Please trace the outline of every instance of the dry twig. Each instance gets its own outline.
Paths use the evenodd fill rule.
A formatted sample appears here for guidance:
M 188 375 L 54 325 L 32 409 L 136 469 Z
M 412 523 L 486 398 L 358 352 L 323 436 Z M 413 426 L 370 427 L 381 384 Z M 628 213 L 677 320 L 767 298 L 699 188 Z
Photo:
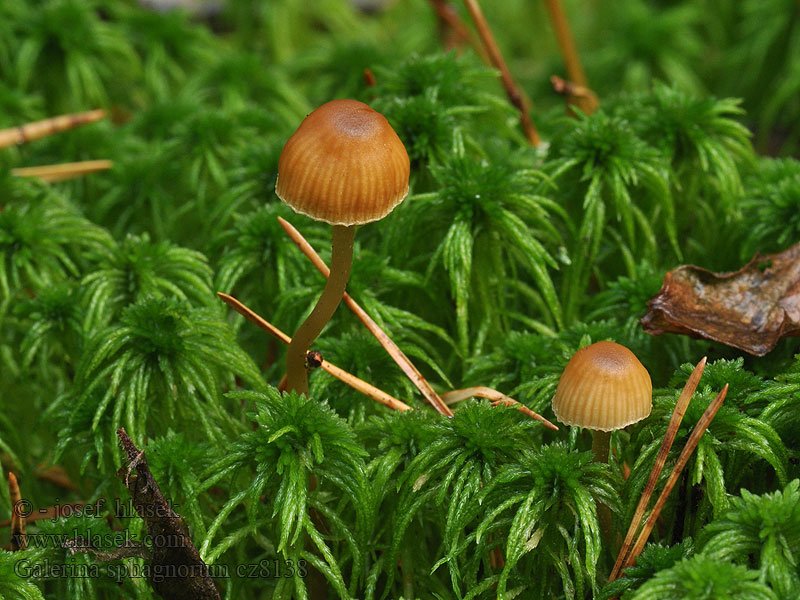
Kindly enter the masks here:
M 542 422 L 544 426 L 552 430 L 557 431 L 558 427 L 545 418 L 518 401 L 494 389 L 484 386 L 477 386 L 448 392 L 442 395 L 442 399 L 449 405 L 465 400 L 471 397 L 485 398 L 491 400 L 493 405 L 503 404 L 507 406 L 513 406 L 533 419 Z
M 450 3 L 445 0 L 429 0 L 437 16 L 442 30 L 445 35 L 445 48 L 448 49 L 468 43 L 484 62 L 489 63 L 490 60 L 482 45 L 475 40 L 473 35 L 459 16 L 458 13 Z
M 587 79 L 580 59 L 579 54 L 560 0 L 546 0 L 545 2 L 554 28 L 558 44 L 564 60 L 568 78 L 576 91 L 580 90 L 584 93 L 574 94 L 567 90 L 568 101 L 576 105 L 586 114 L 591 114 L 597 107 L 597 97 L 589 88 Z
M 523 130 L 531 146 L 538 147 L 541 143 L 541 139 L 532 121 L 528 112 L 530 101 L 514 80 L 505 62 L 490 28 L 482 12 L 477 0 L 463 0 L 477 29 L 482 42 L 490 58 L 492 65 L 500 71 L 502 83 L 511 102 L 519 111 Z
M 704 369 L 707 358 L 703 357 L 696 366 L 687 381 L 676 404 L 659 451 L 634 515 L 612 571 L 607 581 L 613 581 L 619 573 L 623 562 L 635 536 L 664 465 L 690 400 L 698 384 Z
M 710 424 L 724 400 L 728 390 L 728 384 L 726 384 L 705 411 L 694 428 L 675 465 L 656 503 L 628 557 L 624 561 L 622 569 L 632 565 L 641 552 L 670 493 L 681 474 L 682 470 L 696 447 L 705 431 Z
M 99 560 L 115 560 L 121 555 L 145 557 L 151 560 L 150 584 L 158 595 L 168 600 L 220 600 L 220 595 L 211 577 L 207 566 L 200 556 L 192 541 L 189 530 L 182 517 L 174 511 L 169 501 L 161 491 L 147 464 L 144 451 L 137 448 L 124 429 L 118 429 L 117 434 L 128 462 L 127 467 L 122 467 L 117 473 L 130 493 L 133 505 L 137 513 L 144 522 L 152 547 L 137 544 L 133 547 L 121 547 L 118 551 L 104 557 L 102 553 L 94 551 Z M 86 550 L 85 545 L 77 551 Z
M 23 550 L 27 547 L 26 526 L 26 515 L 25 504 L 23 501 L 17 479 L 13 472 L 8 472 L 8 481 L 9 493 L 11 504 L 11 551 Z
M 109 169 L 113 167 L 113 161 L 101 159 L 69 163 L 65 163 L 50 165 L 16 168 L 11 170 L 11 175 L 22 177 L 38 178 L 46 182 L 55 182 L 70 179 L 97 172 Z
M 320 365 L 322 369 L 354 389 L 384 405 L 395 410 L 407 410 L 411 408 L 401 401 L 327 361 L 323 360 Z M 232 296 L 217 291 L 218 296 L 227 304 L 237 312 L 259 327 L 263 329 L 280 341 L 287 344 L 291 341 L 290 337 Z
M 48 482 L 58 487 L 73 491 L 79 491 L 78 487 L 70 478 L 67 472 L 63 467 L 56 465 L 47 465 L 44 461 L 36 467 L 35 472 L 37 479 Z
M 101 109 L 85 112 L 58 116 L 6 129 L 0 131 L 0 148 L 6 147 L 31 141 L 79 126 L 97 121 L 105 117 L 107 113 Z
M 595 93 L 590 89 L 564 79 L 553 74 L 550 78 L 551 83 L 555 92 L 560 95 L 566 96 L 569 102 L 575 100 L 575 102 L 584 113 L 591 114 L 598 108 L 599 102 Z

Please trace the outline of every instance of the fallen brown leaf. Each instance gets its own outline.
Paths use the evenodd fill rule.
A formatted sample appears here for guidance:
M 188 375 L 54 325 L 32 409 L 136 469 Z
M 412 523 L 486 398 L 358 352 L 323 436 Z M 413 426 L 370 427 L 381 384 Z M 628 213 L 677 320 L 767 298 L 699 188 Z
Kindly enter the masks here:
M 716 273 L 691 265 L 680 266 L 666 273 L 660 292 L 648 302 L 649 312 L 640 320 L 644 330 L 650 334 L 677 333 L 703 337 L 737 348 L 757 356 L 763 356 L 773 349 L 780 338 L 800 335 L 800 242 L 782 252 L 770 255 L 757 255 L 746 265 L 737 271 L 729 273 Z

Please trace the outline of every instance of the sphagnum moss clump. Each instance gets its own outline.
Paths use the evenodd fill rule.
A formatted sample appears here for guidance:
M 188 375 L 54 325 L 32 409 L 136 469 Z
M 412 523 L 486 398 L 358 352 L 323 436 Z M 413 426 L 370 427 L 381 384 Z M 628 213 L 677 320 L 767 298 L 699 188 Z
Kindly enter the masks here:
M 701 3 L 565 3 L 568 28 L 517 0 L 481 4 L 516 87 L 503 86 L 457 2 L 326 2 L 228 0 L 186 12 L 157 12 L 127 0 L 0 2 L 0 147 L 0 197 L 0 473 L 13 472 L 31 509 L 54 518 L 26 520 L 28 550 L 0 552 L 0 596 L 24 600 L 156 599 L 150 580 L 129 575 L 158 565 L 141 546 L 98 543 L 87 553 L 39 545 L 44 535 L 76 545 L 97 534 L 139 542 L 149 525 L 122 503 L 146 462 L 215 578 L 222 598 L 338 598 L 545 599 L 792 598 L 798 586 L 797 504 L 800 457 L 800 345 L 787 338 L 765 359 L 685 336 L 646 336 L 639 323 L 666 272 L 685 262 L 718 271 L 738 269 L 757 252 L 773 253 L 798 242 L 798 75 L 797 6 L 790 0 Z M 616 433 L 607 464 L 592 461 L 590 436 L 577 427 L 548 430 L 518 410 L 473 399 L 452 405 L 452 419 L 436 413 L 357 319 L 339 310 L 313 350 L 413 409 L 396 414 L 317 369 L 306 394 L 279 392 L 285 349 L 218 303 L 217 291 L 233 296 L 288 332 L 308 313 L 324 281 L 275 219 L 296 220 L 273 191 L 284 178 L 279 159 L 286 140 L 315 106 L 345 98 L 364 103 L 384 115 L 408 153 L 407 199 L 385 219 L 359 231 L 349 292 L 406 354 L 438 393 L 488 386 L 555 421 L 550 402 L 572 354 L 597 341 L 630 347 L 653 378 L 654 404 L 651 416 Z M 608 585 L 617 546 L 602 536 L 597 505 L 609 507 L 614 532 L 627 529 L 688 374 L 703 355 L 709 361 L 668 454 L 658 493 L 693 428 L 727 383 L 728 394 L 678 479 L 640 556 Z M 553 93 L 547 77 L 575 67 L 557 51 L 571 29 L 591 90 L 567 85 L 568 101 L 596 92 L 600 107 L 591 114 L 564 113 L 563 98 Z M 53 184 L 21 177 L 17 168 L 110 159 L 111 169 Z M 88 110 L 105 119 L 40 138 L 25 123 Z M 6 486 L 0 484 L 0 535 L 19 540 L 22 529 Z M 296 226 L 329 264 L 329 230 L 297 221 Z M 145 455 L 123 468 L 116 429 L 122 426 Z M 545 142 L 532 148 L 520 125 L 521 105 Z M 103 501 L 98 517 L 55 510 Z M 46 567 L 92 568 L 90 577 Z M 339 162 L 324 177 L 345 173 Z

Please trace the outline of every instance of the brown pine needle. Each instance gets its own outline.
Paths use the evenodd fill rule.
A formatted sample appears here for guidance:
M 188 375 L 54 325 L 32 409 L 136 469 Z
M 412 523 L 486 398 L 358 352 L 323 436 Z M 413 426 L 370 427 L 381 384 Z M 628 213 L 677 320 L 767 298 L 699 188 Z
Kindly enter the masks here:
M 532 104 L 515 82 L 505 62 L 490 28 L 482 12 L 477 0 L 464 0 L 464 4 L 469 12 L 493 66 L 499 70 L 501 75 L 501 80 L 511 103 L 519 110 L 522 127 L 527 139 L 532 146 L 537 147 L 541 144 L 541 139 L 528 113 L 528 107 Z
M 620 571 L 622 564 L 633 541 L 664 465 L 690 400 L 698 384 L 707 361 L 707 357 L 703 357 L 696 366 L 687 381 L 676 404 L 652 469 L 621 548 L 612 571 L 609 577 L 608 582 L 615 580 Z
M 30 511 L 26 501 L 22 498 L 17 479 L 13 472 L 8 472 L 8 485 L 11 504 L 11 551 L 24 550 L 27 545 L 25 517 Z
M 569 102 L 576 104 L 585 114 L 591 114 L 597 107 L 597 99 L 595 94 L 588 89 L 588 83 L 567 18 L 560 0 L 546 0 L 545 2 L 554 28 L 558 44 L 563 57 L 568 78 L 576 87 L 588 90 L 589 94 L 584 95 L 568 94 Z
M 696 447 L 705 431 L 713 419 L 725 398 L 728 390 L 728 384 L 726 384 L 705 411 L 693 430 L 676 463 L 661 493 L 636 542 L 624 564 L 623 569 L 633 564 L 645 545 L 665 503 L 680 475 L 682 470 Z
M 38 178 L 46 182 L 55 182 L 75 178 L 88 174 L 110 169 L 114 166 L 112 161 L 103 159 L 99 160 L 94 160 L 41 166 L 17 168 L 11 170 L 11 174 L 15 176 L 24 177 Z
M 592 114 L 598 108 L 599 104 L 598 98 L 592 90 L 588 88 L 554 75 L 550 77 L 551 84 L 555 92 L 560 95 L 566 96 L 568 101 L 577 104 L 585 114 Z
M 287 345 L 291 340 L 291 338 L 252 310 L 237 299 L 227 294 L 218 291 L 217 294 L 225 303 L 237 312 L 262 329 L 266 331 L 275 338 Z
M 558 431 L 558 427 L 548 420 L 516 400 L 494 389 L 484 386 L 476 386 L 448 392 L 442 395 L 442 399 L 449 405 L 465 400 L 471 397 L 477 397 L 491 400 L 493 405 L 503 404 L 507 406 L 513 406 L 530 417 L 535 420 L 541 421 L 544 426 L 554 431 Z
M 347 305 L 362 322 L 394 360 L 409 379 L 417 388 L 431 405 L 441 414 L 450 417 L 454 416 L 452 412 L 409 359 L 368 314 L 345 292 L 343 299 Z M 328 278 L 330 272 L 327 266 L 298 230 L 285 220 L 278 216 L 278 221 L 291 239 L 324 277 Z
M 106 116 L 106 112 L 101 109 L 85 112 L 58 116 L 6 129 L 0 130 L 0 149 L 14 145 L 20 144 L 44 137 L 82 125 L 98 121 Z
M 388 394 L 325 360 L 323 360 L 320 366 L 324 371 L 365 395 L 378 402 L 390 408 L 402 411 L 411 409 L 408 405 Z M 283 343 L 288 344 L 291 338 L 236 299 L 229 295 L 217 291 L 218 296 L 233 309 Z
M 73 491 L 79 491 L 78 487 L 70 478 L 67 472 L 63 467 L 56 465 L 47 465 L 44 461 L 36 467 L 34 472 L 38 480 L 46 481 L 56 486 Z
M 457 12 L 451 4 L 445 0 L 429 0 L 439 20 L 442 30 L 450 33 L 446 37 L 445 49 L 449 49 L 454 46 L 459 46 L 467 42 L 485 63 L 489 63 L 490 60 L 482 45 L 475 40 L 472 34 L 464 22 L 462 21 Z

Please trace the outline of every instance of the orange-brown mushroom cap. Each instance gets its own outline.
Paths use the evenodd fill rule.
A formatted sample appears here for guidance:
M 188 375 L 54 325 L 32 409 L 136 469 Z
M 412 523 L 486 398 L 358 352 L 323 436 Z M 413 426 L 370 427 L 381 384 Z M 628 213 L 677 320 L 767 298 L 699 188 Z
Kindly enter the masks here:
M 564 424 L 605 431 L 620 429 L 647 417 L 652 410 L 652 383 L 648 371 L 628 348 L 613 342 L 601 341 L 581 349 L 573 355 L 561 375 L 553 401 L 552 406 L 557 419 Z
M 321 106 L 308 115 L 284 146 L 279 161 L 276 194 L 296 212 L 333 225 L 358 225 L 382 219 L 407 196 L 410 167 L 409 158 L 403 144 L 384 116 L 363 103 L 352 100 L 335 100 Z

